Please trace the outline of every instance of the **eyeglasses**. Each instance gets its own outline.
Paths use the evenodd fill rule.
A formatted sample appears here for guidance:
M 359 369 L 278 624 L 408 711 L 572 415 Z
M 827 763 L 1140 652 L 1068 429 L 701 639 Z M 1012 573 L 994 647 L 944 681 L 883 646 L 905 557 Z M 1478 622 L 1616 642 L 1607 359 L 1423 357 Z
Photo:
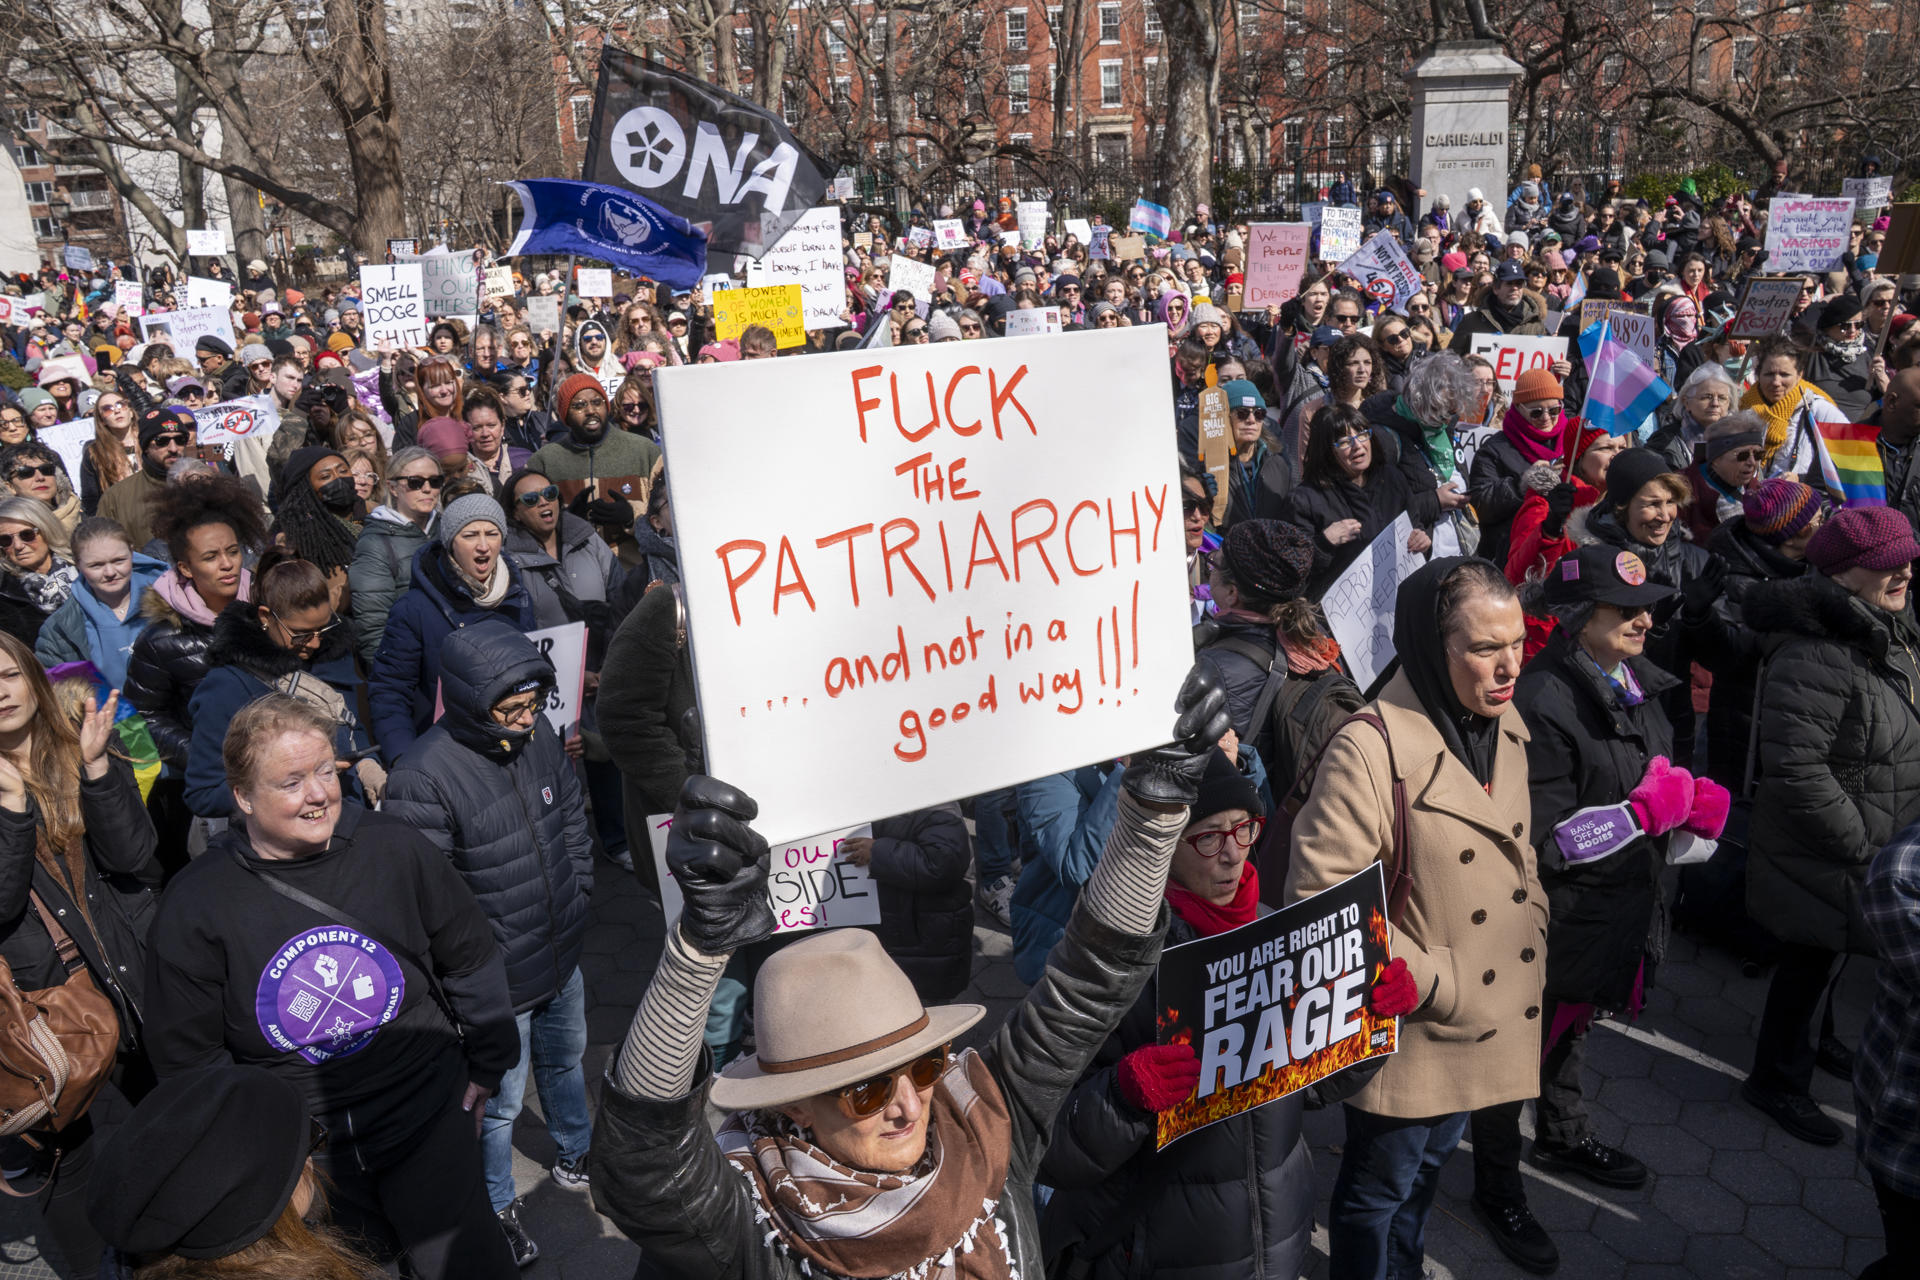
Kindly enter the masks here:
M 978 323 L 966 322 L 962 322 L 959 327 L 962 333 L 969 333 L 978 334 L 982 332 L 982 328 Z
M 840 1108 L 848 1119 L 859 1120 L 881 1113 L 893 1099 L 897 1077 L 904 1072 L 915 1089 L 930 1089 L 947 1070 L 951 1060 L 951 1043 L 941 1046 L 915 1059 L 911 1062 L 842 1088 L 836 1091 Z
M 445 482 L 445 478 L 439 474 L 428 476 L 402 476 L 395 479 L 397 485 L 411 492 L 418 492 L 424 489 L 440 490 Z
M 1253 815 L 1243 822 L 1225 831 L 1209 831 L 1185 837 L 1185 842 L 1202 857 L 1211 858 L 1217 857 L 1225 852 L 1229 838 L 1240 849 L 1250 848 L 1258 839 L 1265 825 L 1265 818 Z
M 643 402 L 637 400 L 629 402 L 623 402 L 619 407 L 619 412 L 623 415 L 643 413 L 645 407 Z
M 321 637 L 334 630 L 341 624 L 341 619 L 336 615 L 330 618 L 327 623 L 318 628 L 303 630 L 296 630 L 290 627 L 284 619 L 270 610 L 269 614 L 286 632 L 291 643 L 296 646 L 303 645 Z
M 11 480 L 22 481 L 35 477 L 53 478 L 59 471 L 58 464 L 49 462 L 37 465 L 21 464 L 12 471 Z M 25 425 L 8 423 L 4 425 Z
M 1361 432 L 1355 432 L 1342 435 L 1335 439 L 1333 443 L 1335 448 L 1341 450 L 1356 449 L 1371 439 L 1369 433 Z
M 182 433 L 172 432 L 164 432 L 153 437 L 149 444 L 162 446 L 171 445 L 185 445 L 188 441 L 188 437 Z
M 40 535 L 37 529 L 29 527 L 21 530 L 17 536 L 23 547 L 28 546 L 37 541 Z M 15 539 L 16 535 L 8 533 L 0 533 L 0 551 L 5 551 L 11 548 Z
M 510 702 L 503 702 L 494 706 L 492 710 L 495 717 L 503 723 L 509 723 L 536 715 L 544 699 L 536 695 L 528 695 Z
M 1532 418 L 1541 418 L 1558 417 L 1564 406 L 1564 400 L 1548 400 L 1531 402 L 1520 407 L 1523 415 Z
M 1263 410 L 1255 408 L 1235 408 L 1230 411 L 1233 419 L 1240 421 L 1257 421 L 1265 417 Z
M 557 485 L 549 484 L 543 488 L 522 493 L 516 496 L 515 501 L 518 505 L 529 508 L 548 502 L 557 500 L 560 492 Z

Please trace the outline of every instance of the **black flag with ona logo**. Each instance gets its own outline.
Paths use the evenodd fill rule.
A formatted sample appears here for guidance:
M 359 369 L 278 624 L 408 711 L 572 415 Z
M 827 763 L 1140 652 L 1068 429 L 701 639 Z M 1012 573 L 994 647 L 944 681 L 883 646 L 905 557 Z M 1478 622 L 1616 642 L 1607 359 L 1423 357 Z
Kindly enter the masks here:
M 630 53 L 603 46 L 583 176 L 586 181 L 626 187 L 708 232 L 709 253 L 742 253 L 757 259 L 827 193 L 829 179 L 823 163 L 802 145 L 776 116 L 744 99 Z

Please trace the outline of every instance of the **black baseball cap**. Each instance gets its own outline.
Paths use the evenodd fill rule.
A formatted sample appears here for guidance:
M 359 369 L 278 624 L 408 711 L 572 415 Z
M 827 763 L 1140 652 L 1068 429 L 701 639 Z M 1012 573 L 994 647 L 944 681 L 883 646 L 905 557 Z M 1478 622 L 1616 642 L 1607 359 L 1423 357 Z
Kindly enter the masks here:
M 1544 591 L 1546 603 L 1550 606 L 1596 603 L 1635 608 L 1652 606 L 1673 594 L 1673 589 L 1649 579 L 1645 565 L 1636 554 L 1602 543 L 1581 548 L 1564 556 L 1548 571 Z
M 1516 282 L 1524 282 L 1527 274 L 1525 265 L 1518 259 L 1506 259 L 1499 263 L 1494 272 L 1494 280 L 1499 283 Z

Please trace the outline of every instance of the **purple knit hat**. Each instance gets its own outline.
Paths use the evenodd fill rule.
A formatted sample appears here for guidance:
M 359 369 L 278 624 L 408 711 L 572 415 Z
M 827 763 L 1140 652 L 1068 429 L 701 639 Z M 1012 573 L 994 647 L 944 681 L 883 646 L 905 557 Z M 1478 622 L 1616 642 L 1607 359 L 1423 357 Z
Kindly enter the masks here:
M 1816 491 L 1806 484 L 1776 476 L 1750 489 L 1741 497 L 1746 526 L 1760 540 L 1772 546 L 1779 546 L 1799 534 L 1822 508 L 1822 502 Z
M 1826 522 L 1807 544 L 1807 560 L 1823 574 L 1831 578 L 1859 565 L 1881 573 L 1920 559 L 1920 545 L 1906 516 L 1884 505 L 1843 509 Z

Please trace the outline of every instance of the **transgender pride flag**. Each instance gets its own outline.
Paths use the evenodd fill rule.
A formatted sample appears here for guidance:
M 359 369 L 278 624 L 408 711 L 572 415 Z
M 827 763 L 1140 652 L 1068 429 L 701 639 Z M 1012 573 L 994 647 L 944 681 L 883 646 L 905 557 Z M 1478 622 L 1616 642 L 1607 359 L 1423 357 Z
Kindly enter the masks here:
M 1610 321 L 1606 317 L 1580 334 L 1579 345 L 1590 379 L 1581 416 L 1588 425 L 1614 436 L 1637 432 L 1674 393 L 1672 388 L 1610 333 Z
M 1169 238 L 1172 227 L 1170 210 L 1164 206 L 1138 198 L 1130 213 L 1129 228 L 1150 233 L 1164 239 Z

